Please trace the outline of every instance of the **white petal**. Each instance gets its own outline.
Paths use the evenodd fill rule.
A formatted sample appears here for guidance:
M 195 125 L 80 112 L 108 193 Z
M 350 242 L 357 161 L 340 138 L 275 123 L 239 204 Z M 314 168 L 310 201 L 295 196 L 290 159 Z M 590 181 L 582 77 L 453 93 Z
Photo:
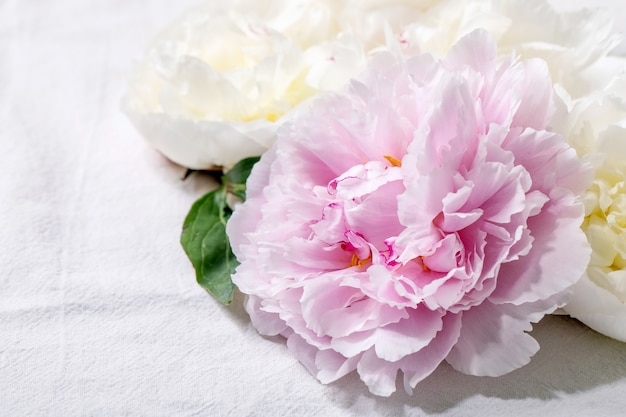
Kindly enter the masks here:
M 592 282 L 588 276 L 584 276 L 574 287 L 572 297 L 564 309 L 568 314 L 584 323 L 593 329 L 605 335 L 621 341 L 626 342 L 626 304 L 622 302 L 616 297 L 608 291 Z
M 204 169 L 220 166 L 230 167 L 240 160 L 247 157 L 260 155 L 267 150 L 276 137 L 276 124 L 263 120 L 251 123 L 197 121 L 173 117 L 163 113 L 141 113 L 126 109 L 127 113 L 137 129 L 149 143 L 175 163 L 193 169 Z

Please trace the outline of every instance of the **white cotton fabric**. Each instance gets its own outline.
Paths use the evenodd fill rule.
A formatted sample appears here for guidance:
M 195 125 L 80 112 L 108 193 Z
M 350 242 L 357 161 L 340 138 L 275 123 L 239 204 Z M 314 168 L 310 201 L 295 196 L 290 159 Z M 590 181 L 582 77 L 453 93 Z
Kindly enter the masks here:
M 411 398 L 401 391 L 386 399 L 372 397 L 354 373 L 332 385 L 320 385 L 288 351 L 283 340 L 259 337 L 243 311 L 240 295 L 229 308 L 221 306 L 195 284 L 194 272 L 178 242 L 182 222 L 192 202 L 213 186 L 210 178 L 196 174 L 181 182 L 185 170 L 169 162 L 146 144 L 118 108 L 134 59 L 138 59 L 152 36 L 176 15 L 197 1 L 137 0 L 5 0 L 0 3 L 0 285 L 0 416 L 469 416 L 622 415 L 626 388 L 626 344 L 602 336 L 566 317 L 548 317 L 532 331 L 542 348 L 528 366 L 500 378 L 464 376 L 445 364 L 419 385 Z M 620 1 L 553 0 L 556 5 L 571 9 L 581 5 L 603 4 L 612 8 L 620 28 L 626 23 L 626 12 Z

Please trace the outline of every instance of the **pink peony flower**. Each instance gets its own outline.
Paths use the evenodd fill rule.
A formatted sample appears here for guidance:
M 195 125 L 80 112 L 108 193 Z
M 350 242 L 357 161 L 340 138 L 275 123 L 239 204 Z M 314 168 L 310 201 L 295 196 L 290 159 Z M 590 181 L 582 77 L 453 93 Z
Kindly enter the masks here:
M 464 374 L 498 376 L 525 365 L 539 346 L 528 333 L 532 324 L 567 301 L 568 290 L 584 272 L 591 251 L 580 226 L 584 211 L 578 197 L 590 183 L 591 173 L 559 135 L 546 130 L 553 106 L 551 81 L 545 63 L 537 59 L 519 62 L 511 56 L 499 64 L 494 40 L 485 31 L 476 31 L 461 40 L 441 62 L 426 54 L 403 61 L 386 54 L 376 56 L 365 74 L 345 91 L 320 97 L 279 132 L 278 142 L 262 157 L 248 180 L 248 200 L 237 208 L 226 229 L 240 264 L 232 280 L 247 297 L 246 308 L 256 329 L 264 335 L 284 335 L 291 350 L 322 383 L 330 383 L 355 369 L 373 394 L 386 396 L 394 392 L 398 370 L 404 373 L 404 386 L 409 392 L 444 360 Z

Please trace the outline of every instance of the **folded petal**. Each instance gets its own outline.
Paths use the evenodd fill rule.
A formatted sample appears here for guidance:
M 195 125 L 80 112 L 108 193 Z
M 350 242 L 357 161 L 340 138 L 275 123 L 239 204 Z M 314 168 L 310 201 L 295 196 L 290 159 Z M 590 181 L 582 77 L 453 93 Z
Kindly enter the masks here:
M 523 310 L 524 306 L 496 305 L 484 301 L 480 306 L 475 307 L 463 313 L 463 321 L 460 335 L 456 344 L 445 359 L 456 369 L 467 374 L 479 376 L 500 376 L 527 364 L 539 348 L 537 341 L 526 333 L 532 329 L 530 322 L 518 312 L 511 312 L 516 309 Z

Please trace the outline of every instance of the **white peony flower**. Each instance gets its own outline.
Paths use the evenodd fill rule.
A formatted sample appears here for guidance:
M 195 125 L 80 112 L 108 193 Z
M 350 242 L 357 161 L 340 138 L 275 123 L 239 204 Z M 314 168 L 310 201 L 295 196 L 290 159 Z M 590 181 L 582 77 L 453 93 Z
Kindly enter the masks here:
M 338 33 L 334 19 L 337 15 L 330 2 L 285 0 L 270 3 L 242 0 L 223 7 L 214 2 L 190 11 L 159 34 L 147 51 L 144 61 L 136 68 L 123 101 L 123 109 L 146 139 L 171 160 L 187 167 L 197 169 L 232 165 L 242 158 L 259 155 L 273 143 L 278 124 L 294 107 L 318 91 L 306 79 L 312 64 L 330 56 L 328 38 Z
M 595 177 L 592 187 L 587 191 L 585 198 L 586 216 L 582 227 L 592 248 L 592 256 L 586 273 L 574 288 L 574 294 L 565 311 L 594 329 L 608 336 L 626 342 L 626 73 L 613 78 L 606 89 L 576 100 L 564 100 L 569 109 L 569 139 L 571 144 L 594 165 Z M 621 63 L 621 68 L 626 72 L 626 59 L 614 58 Z

